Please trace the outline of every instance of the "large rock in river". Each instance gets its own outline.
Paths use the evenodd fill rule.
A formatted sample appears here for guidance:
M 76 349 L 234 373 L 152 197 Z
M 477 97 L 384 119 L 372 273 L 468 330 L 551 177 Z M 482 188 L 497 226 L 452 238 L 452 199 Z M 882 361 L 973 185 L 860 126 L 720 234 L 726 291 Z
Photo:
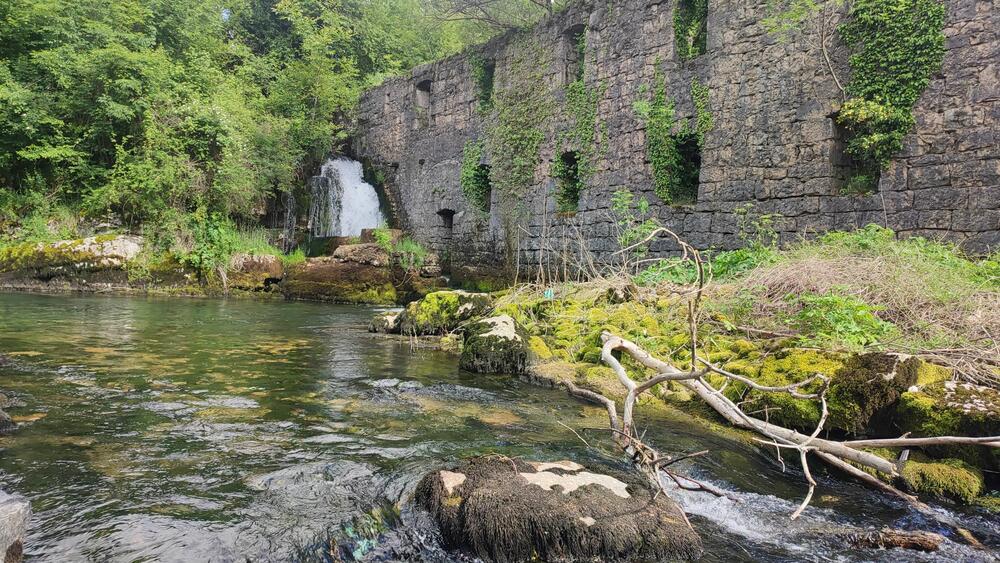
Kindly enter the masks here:
M 454 330 L 463 323 L 473 318 L 484 315 L 492 306 L 491 296 L 484 293 L 474 293 L 458 290 L 447 290 L 430 293 L 420 300 L 409 304 L 400 317 L 400 329 L 403 334 L 412 336 L 433 335 L 442 335 Z
M 23 542 L 31 512 L 30 504 L 25 498 L 0 491 L 0 563 L 20 563 L 23 558 Z
M 429 511 L 441 530 L 443 539 L 449 548 L 467 551 L 487 561 L 654 561 L 695 559 L 703 553 L 700 537 L 688 524 L 679 507 L 664 494 L 657 495 L 642 481 L 631 475 L 604 471 L 596 472 L 570 461 L 546 463 L 499 457 L 482 457 L 468 460 L 449 470 L 434 471 L 423 478 L 417 488 L 415 500 Z
M 476 322 L 467 328 L 460 363 L 460 368 L 480 373 L 499 373 L 522 374 L 526 372 L 528 365 L 528 337 L 511 316 L 501 315 Z

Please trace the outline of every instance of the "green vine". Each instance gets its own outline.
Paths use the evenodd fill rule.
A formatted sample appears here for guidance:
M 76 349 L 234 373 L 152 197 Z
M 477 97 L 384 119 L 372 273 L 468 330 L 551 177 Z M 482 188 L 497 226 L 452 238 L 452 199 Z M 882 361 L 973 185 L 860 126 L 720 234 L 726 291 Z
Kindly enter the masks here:
M 602 83 L 598 88 L 587 87 L 584 77 L 586 44 L 585 40 L 586 34 L 582 33 L 577 44 L 580 56 L 579 63 L 578 79 L 566 87 L 566 109 L 573 122 L 573 126 L 560 136 L 560 143 L 577 149 L 571 166 L 561 158 L 557 158 L 553 164 L 552 175 L 558 180 L 556 196 L 558 211 L 563 212 L 577 211 L 579 195 L 586 183 L 596 172 L 599 155 L 598 140 L 598 103 L 604 92 L 606 85 Z
M 678 56 L 683 60 L 690 60 L 706 52 L 707 46 L 707 34 L 708 0 L 677 0 L 674 15 L 674 23 L 675 45 Z
M 470 141 L 464 146 L 460 180 L 463 193 L 468 201 L 477 209 L 483 212 L 488 212 L 490 207 L 491 186 L 490 181 L 490 167 L 482 164 L 484 145 L 482 141 Z
M 929 83 L 930 76 L 941 68 L 944 52 L 945 6 L 936 0 L 853 0 L 848 21 L 839 27 L 840 34 L 853 53 L 850 58 L 852 75 L 845 91 L 850 97 L 841 108 L 836 121 L 849 132 L 846 151 L 858 164 L 859 174 L 848 183 L 858 190 L 858 185 L 867 182 L 870 189 L 874 188 L 879 173 L 901 149 L 904 137 L 916 125 L 912 110 L 920 95 Z
M 523 211 L 522 206 L 525 193 L 534 182 L 534 175 L 540 160 L 540 147 L 545 138 L 545 134 L 541 127 L 552 115 L 553 103 L 551 93 L 547 88 L 539 87 L 544 81 L 546 71 L 545 58 L 540 46 L 523 43 L 512 51 L 518 55 L 510 63 L 509 76 L 502 87 L 494 90 L 492 112 L 486 124 L 485 147 L 489 154 L 494 156 L 490 172 L 491 185 L 498 191 L 504 220 L 509 224 L 513 222 L 519 209 Z
M 695 133 L 697 137 L 699 147 L 703 146 L 705 136 L 714 126 L 714 121 L 710 108 L 709 87 L 700 83 L 697 78 L 692 78 L 691 86 L 690 90 L 696 116 Z
M 655 193 L 665 203 L 673 205 L 684 205 L 696 202 L 700 169 L 700 150 L 705 133 L 712 127 L 712 119 L 708 107 L 707 88 L 696 82 L 692 82 L 692 96 L 696 110 L 696 124 L 693 130 L 685 123 L 678 127 L 674 102 L 666 94 L 666 80 L 658 73 L 654 76 L 651 100 L 635 101 L 634 110 L 645 124 L 647 156 L 651 164 Z
M 468 62 L 473 80 L 476 86 L 477 96 L 479 101 L 480 111 L 485 113 L 489 112 L 492 107 L 493 92 L 494 86 L 494 77 L 493 68 L 487 60 L 478 54 L 471 54 L 468 59 Z

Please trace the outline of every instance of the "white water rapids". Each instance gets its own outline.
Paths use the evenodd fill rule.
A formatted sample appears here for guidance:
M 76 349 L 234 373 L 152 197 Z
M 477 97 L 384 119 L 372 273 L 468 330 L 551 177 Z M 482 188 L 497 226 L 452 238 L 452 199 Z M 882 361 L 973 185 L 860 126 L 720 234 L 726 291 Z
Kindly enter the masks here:
M 315 237 L 359 236 L 363 229 L 381 227 L 385 222 L 375 188 L 363 180 L 362 163 L 345 157 L 335 157 L 327 160 L 322 166 L 320 175 L 310 179 L 311 198 L 309 214 L 310 234 Z

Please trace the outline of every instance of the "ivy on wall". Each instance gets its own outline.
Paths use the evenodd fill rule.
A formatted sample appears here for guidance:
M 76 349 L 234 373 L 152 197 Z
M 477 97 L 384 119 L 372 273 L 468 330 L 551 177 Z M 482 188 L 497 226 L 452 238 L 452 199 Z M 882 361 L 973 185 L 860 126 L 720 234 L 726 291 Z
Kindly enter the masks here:
M 696 78 L 692 78 L 690 91 L 693 104 L 695 108 L 695 132 L 698 141 L 699 147 L 704 145 L 704 140 L 705 136 L 714 126 L 714 122 L 712 114 L 709 107 L 709 87 L 703 84 Z
M 534 175 L 540 160 L 540 147 L 546 135 L 541 128 L 553 114 L 553 96 L 545 86 L 546 58 L 539 45 L 526 37 L 513 45 L 511 63 L 503 87 L 494 90 L 492 111 L 485 125 L 485 149 L 493 156 L 490 171 L 491 185 L 498 191 L 503 221 L 510 226 L 523 209 L 524 196 L 528 188 L 534 184 Z
M 915 125 L 912 108 L 929 82 L 931 75 L 941 68 L 944 52 L 945 6 L 937 0 L 854 0 L 851 4 L 848 21 L 839 27 L 840 35 L 853 52 L 850 58 L 851 78 L 845 88 L 850 98 L 843 104 L 836 121 L 849 132 L 846 151 L 858 163 L 858 174 L 847 184 L 854 191 L 872 190 L 876 185 L 880 171 L 888 165 L 893 155 L 901 150 L 904 137 Z
M 468 141 L 464 147 L 460 181 L 463 193 L 472 206 L 482 212 L 488 212 L 490 208 L 491 191 L 490 176 L 490 167 L 482 164 L 484 146 L 482 141 Z
M 563 212 L 577 211 L 579 194 L 595 173 L 599 156 L 598 139 L 598 103 L 605 90 L 605 83 L 601 84 L 597 87 L 587 87 L 584 77 L 586 44 L 584 32 L 577 42 L 579 61 L 578 79 L 566 87 L 566 110 L 574 125 L 560 136 L 560 144 L 572 146 L 574 150 L 572 159 L 557 158 L 553 164 L 552 174 L 558 180 L 556 197 L 558 211 Z
M 494 86 L 494 63 L 477 54 L 471 54 L 468 59 L 468 62 L 472 77 L 475 84 L 481 112 L 489 112 L 492 107 L 493 92 Z
M 654 76 L 651 100 L 638 100 L 634 105 L 634 110 L 645 124 L 647 157 L 651 164 L 655 194 L 664 202 L 673 205 L 683 205 L 695 203 L 697 199 L 701 160 L 701 150 L 705 135 L 713 126 L 713 120 L 709 109 L 708 88 L 696 80 L 692 80 L 691 95 L 696 112 L 694 128 L 685 123 L 678 125 L 674 102 L 666 95 L 666 80 L 658 73 Z
M 674 12 L 674 24 L 675 46 L 678 56 L 683 60 L 690 60 L 706 52 L 707 40 L 708 0 L 677 0 Z

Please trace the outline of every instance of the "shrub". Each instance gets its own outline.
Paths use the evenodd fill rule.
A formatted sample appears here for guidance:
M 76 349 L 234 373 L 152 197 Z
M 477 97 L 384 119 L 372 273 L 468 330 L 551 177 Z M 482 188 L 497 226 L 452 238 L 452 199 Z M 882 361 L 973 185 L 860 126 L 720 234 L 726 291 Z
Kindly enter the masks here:
M 403 238 L 394 246 L 394 253 L 398 255 L 399 264 L 405 271 L 411 271 L 421 269 L 427 256 L 428 252 L 422 245 L 410 238 Z
M 391 253 L 393 249 L 393 236 L 389 229 L 385 228 L 377 228 L 372 231 L 372 235 L 376 243 L 384 250 Z
M 802 308 L 788 320 L 792 325 L 803 334 L 802 341 L 807 344 L 814 345 L 840 344 L 852 348 L 862 348 L 876 343 L 895 332 L 895 326 L 878 318 L 875 313 L 882 308 L 873 306 L 853 296 L 832 291 L 824 294 L 807 294 L 796 297 L 792 296 L 788 299 Z

